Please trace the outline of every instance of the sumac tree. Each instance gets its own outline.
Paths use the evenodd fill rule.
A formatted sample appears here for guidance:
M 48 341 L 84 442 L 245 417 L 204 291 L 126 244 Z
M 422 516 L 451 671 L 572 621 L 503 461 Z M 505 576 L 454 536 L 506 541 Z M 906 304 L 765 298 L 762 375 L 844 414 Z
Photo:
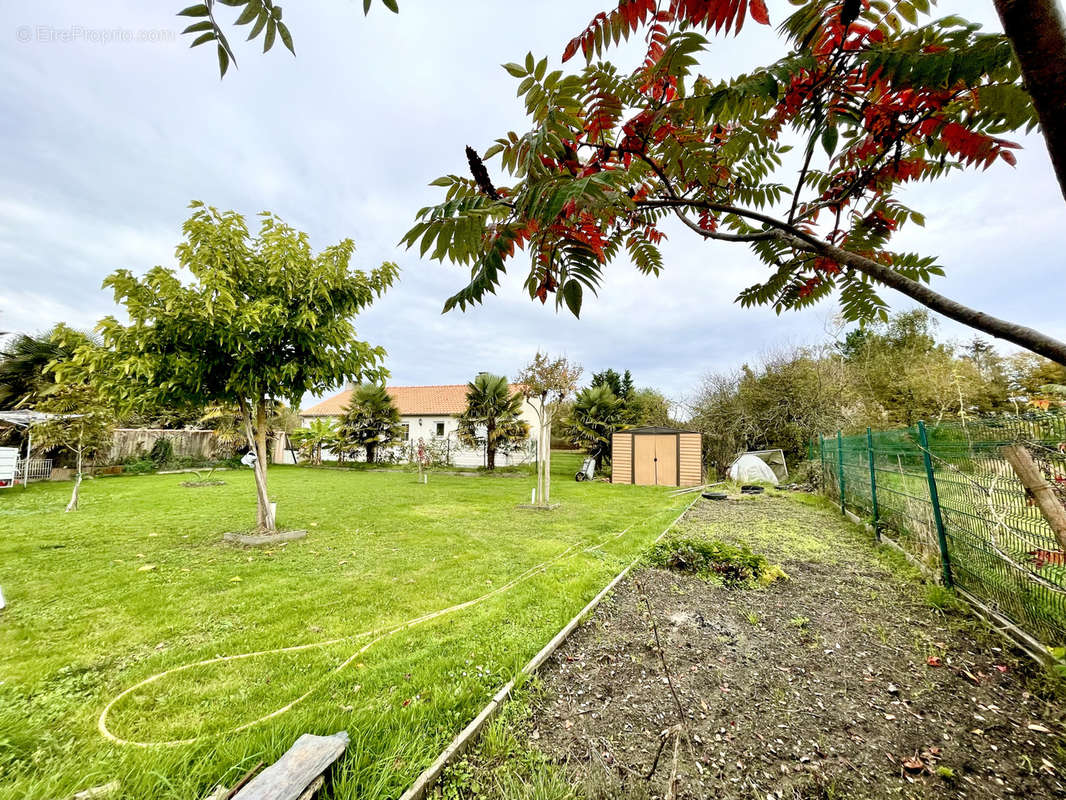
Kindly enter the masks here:
M 470 177 L 452 174 L 433 181 L 446 192 L 442 203 L 422 209 L 403 243 L 433 257 L 469 266 L 471 281 L 444 304 L 463 309 L 493 293 L 520 249 L 530 257 L 525 286 L 532 299 L 550 298 L 579 314 L 584 295 L 600 286 L 607 263 L 626 257 L 643 273 L 658 275 L 664 267 L 661 249 L 666 218 L 675 218 L 700 239 L 743 244 L 770 269 L 766 279 L 740 292 L 741 305 L 771 305 L 778 311 L 805 307 L 836 293 L 846 320 L 886 320 L 888 307 L 879 291 L 885 285 L 952 319 L 1066 364 L 1066 344 L 1031 328 L 993 317 L 935 292 L 928 283 L 944 270 L 931 255 L 894 251 L 891 239 L 906 224 L 924 224 L 923 215 L 900 202 L 900 191 L 910 183 L 942 179 L 955 170 L 1014 164 L 1017 145 L 1003 136 L 1038 122 L 1009 41 L 955 16 L 919 23 L 931 4 L 925 0 L 808 0 L 779 25 L 792 48 L 783 58 L 752 73 L 721 81 L 698 72 L 709 34 L 739 31 L 745 19 L 769 23 L 763 0 L 620 0 L 615 8 L 599 15 L 565 47 L 564 62 L 581 53 L 588 63 L 578 72 L 549 71 L 547 58 L 504 65 L 519 83 L 531 127 L 525 134 L 507 133 L 485 152 L 509 179 L 497 186 L 478 153 L 467 147 Z M 598 58 L 614 43 L 639 34 L 648 43 L 644 61 L 631 73 Z

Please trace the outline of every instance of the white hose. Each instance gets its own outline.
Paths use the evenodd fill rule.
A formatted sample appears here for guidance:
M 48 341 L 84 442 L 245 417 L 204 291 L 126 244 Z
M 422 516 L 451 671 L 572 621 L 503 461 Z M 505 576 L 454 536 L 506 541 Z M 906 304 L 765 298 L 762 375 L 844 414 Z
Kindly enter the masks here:
M 343 637 L 305 644 L 212 658 L 177 666 L 153 675 L 127 688 L 108 702 L 99 716 L 97 727 L 102 736 L 113 743 L 137 747 L 176 746 L 191 744 L 204 739 L 240 732 L 286 713 L 318 690 L 331 678 L 343 670 L 375 644 L 391 635 L 443 616 L 481 603 L 548 569 L 551 565 L 573 553 L 581 545 L 572 545 L 554 557 L 531 567 L 506 583 L 476 598 L 396 624 Z M 125 739 L 114 734 L 108 728 L 107 719 L 111 709 L 123 699 L 141 688 L 170 675 L 197 667 L 267 655 L 301 651 L 361 639 L 368 636 L 374 637 L 325 675 L 304 693 L 287 704 L 256 719 L 228 730 L 188 738 L 164 741 L 142 741 Z M 592 552 L 623 536 L 635 527 L 653 518 L 677 509 L 669 508 L 655 513 L 596 543 L 585 548 L 582 552 Z

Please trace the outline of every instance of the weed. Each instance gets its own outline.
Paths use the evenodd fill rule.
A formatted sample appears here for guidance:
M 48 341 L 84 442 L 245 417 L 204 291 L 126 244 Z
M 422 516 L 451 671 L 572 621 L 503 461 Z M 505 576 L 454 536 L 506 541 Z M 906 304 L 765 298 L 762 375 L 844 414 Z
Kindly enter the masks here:
M 789 625 L 801 629 L 806 629 L 810 622 L 810 618 L 803 616 L 798 616 L 789 620 Z
M 952 781 L 956 778 L 956 774 L 953 768 L 945 765 L 941 765 L 936 767 L 935 771 L 938 776 L 948 781 Z
M 930 606 L 944 613 L 953 613 L 966 614 L 968 610 L 966 606 L 951 589 L 939 584 L 927 584 L 926 589 L 926 600 Z
M 758 583 L 764 586 L 779 578 L 788 577 L 780 567 L 769 563 L 764 556 L 754 553 L 745 545 L 735 546 L 723 542 L 693 538 L 672 538 L 654 545 L 650 550 L 646 559 L 651 565 L 697 575 L 704 578 L 713 577 L 730 587 L 746 586 Z
M 761 619 L 758 613 L 754 611 L 749 611 L 746 615 L 745 619 L 749 624 L 753 626 L 757 626 Z

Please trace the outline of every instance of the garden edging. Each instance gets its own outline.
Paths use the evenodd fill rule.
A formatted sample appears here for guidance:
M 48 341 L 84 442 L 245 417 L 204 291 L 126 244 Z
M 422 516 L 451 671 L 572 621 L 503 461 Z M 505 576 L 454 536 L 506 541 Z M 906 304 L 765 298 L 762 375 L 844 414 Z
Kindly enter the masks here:
M 464 751 L 477 738 L 485 724 L 493 718 L 514 689 L 520 679 L 533 675 L 543 664 L 632 569 L 641 560 L 639 554 L 626 566 L 536 654 L 518 674 L 504 685 L 464 729 L 445 748 L 434 762 L 421 773 L 401 796 L 399 800 L 422 800 L 437 781 L 450 762 Z M 656 538 L 651 544 L 657 543 L 680 521 L 700 497 L 696 497 Z

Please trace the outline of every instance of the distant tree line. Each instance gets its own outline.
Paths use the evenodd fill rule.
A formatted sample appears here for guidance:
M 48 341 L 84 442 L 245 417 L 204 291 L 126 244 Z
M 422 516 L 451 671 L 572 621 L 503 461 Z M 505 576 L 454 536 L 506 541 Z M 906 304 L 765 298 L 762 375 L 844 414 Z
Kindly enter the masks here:
M 932 422 L 982 415 L 1046 409 L 1066 405 L 1066 368 L 1026 351 L 1005 357 L 981 338 L 960 345 L 937 339 L 935 320 L 924 309 L 893 314 L 887 322 L 851 330 L 840 339 L 815 347 L 802 347 L 770 354 L 758 364 L 743 364 L 738 370 L 708 373 L 695 395 L 687 425 L 704 433 L 705 458 L 722 470 L 739 451 L 782 448 L 790 462 L 805 458 L 812 437 L 841 429 L 847 433 L 909 425 L 921 420 Z

